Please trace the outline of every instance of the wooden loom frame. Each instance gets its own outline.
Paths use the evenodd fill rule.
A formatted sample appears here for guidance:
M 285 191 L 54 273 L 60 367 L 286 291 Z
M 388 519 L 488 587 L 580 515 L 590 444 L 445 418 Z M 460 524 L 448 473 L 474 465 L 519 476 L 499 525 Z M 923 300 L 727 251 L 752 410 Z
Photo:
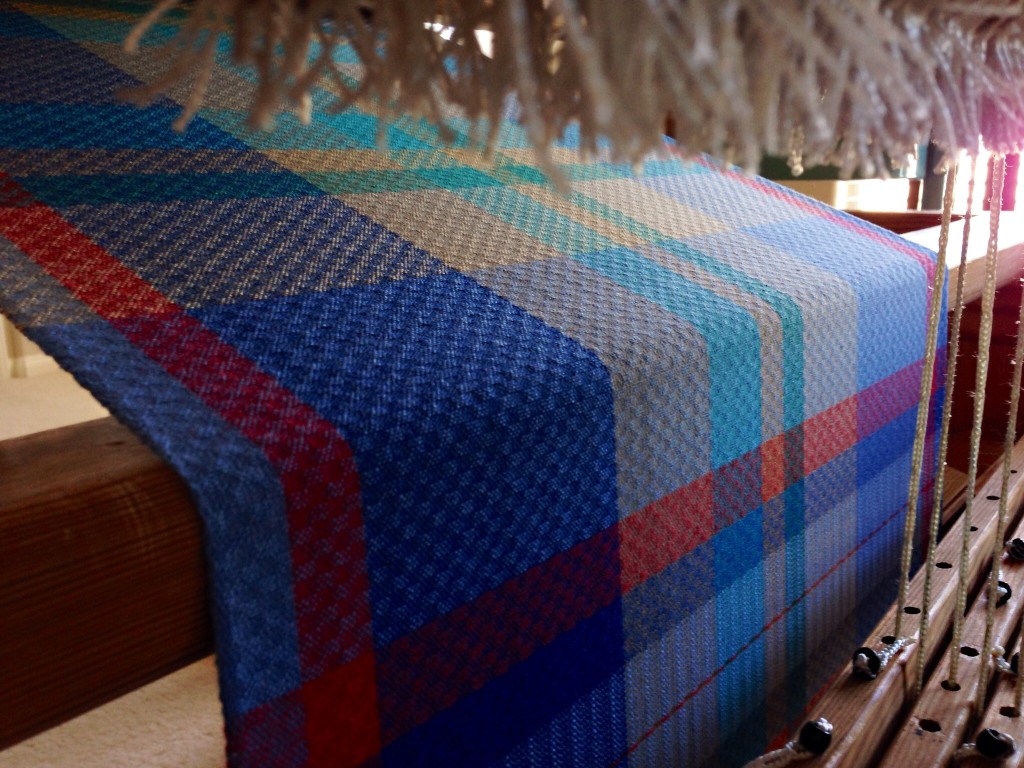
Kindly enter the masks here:
M 0 730 L 1 749 L 179 667 L 212 650 L 206 603 L 199 523 L 187 490 L 172 470 L 112 418 L 0 443 L 0 516 L 21 527 L 24 534 L 0 537 L 0 572 L 7 571 L 13 594 L 41 586 L 47 587 L 52 613 L 44 616 L 40 599 L 31 600 L 32 616 L 0 611 L 10 619 L 24 617 L 25 642 L 18 645 L 25 655 L 8 655 L 8 668 L 18 671 L 16 682 L 0 693 L 18 719 L 10 718 Z M 41 623 L 48 641 L 76 635 L 68 630 L 94 618 L 98 620 L 86 628 L 91 638 L 105 640 L 105 657 L 82 663 L 90 649 L 76 644 L 60 665 L 34 663 L 41 655 L 56 656 L 38 633 Z M 1000 248 L 999 285 L 1024 274 L 1024 223 L 1004 214 L 1001 230 L 1007 245 Z M 105 515 L 80 514 L 73 532 L 80 540 L 75 554 L 65 526 L 39 527 L 39 509 L 48 509 L 56 521 L 59 510 L 99 508 L 108 509 Z M 980 296 L 983 238 L 975 238 L 966 273 L 966 301 Z M 836 724 L 833 747 L 818 764 L 843 765 L 834 759 L 845 743 L 839 719 L 826 710 L 828 695 L 811 713 L 831 717 Z M 140 551 L 139 531 L 159 521 L 163 546 L 160 554 Z M 102 569 L 105 577 L 87 583 L 64 576 L 84 566 L 93 574 Z M 137 605 L 174 620 L 157 623 L 140 621 Z M 932 247 L 937 235 L 934 228 L 907 237 Z M 83 609 L 99 605 L 122 612 L 123 620 Z M 906 701 L 913 688 L 892 691 L 888 703 Z M 872 638 L 889 632 L 893 621 L 889 615 Z M 948 253 L 960 254 L 954 224 Z M 53 583 L 68 584 L 54 602 Z M 45 542 L 46 562 L 31 545 Z M 975 509 L 978 518 L 990 503 L 983 500 Z M 984 216 L 977 216 L 974 227 L 985 230 Z M 85 539 L 100 541 L 102 546 L 80 546 Z M 32 702 L 19 697 L 31 688 Z M 991 484 L 979 483 L 984 498 Z M 882 719 L 893 719 L 895 710 L 888 710 Z M 1013 590 L 1024 599 L 1024 586 Z M 1020 499 L 1020 490 L 1013 490 L 1010 497 Z M 951 280 L 960 263 L 951 266 Z M 30 570 L 35 581 L 24 578 Z
M 949 630 L 956 599 L 956 571 L 951 565 L 958 559 L 963 520 L 961 515 L 950 526 L 938 546 L 932 596 L 930 640 L 926 649 L 926 681 L 919 698 L 915 699 L 919 646 L 916 642 L 902 649 L 872 682 L 852 676 L 849 662 L 813 709 L 812 716 L 826 717 L 833 725 L 833 744 L 823 755 L 804 764 L 832 768 L 856 766 L 945 766 L 964 741 L 972 741 L 979 727 L 991 726 L 1010 734 L 1018 744 L 1018 766 L 1024 759 L 1024 717 L 1008 717 L 999 710 L 1012 704 L 1013 688 L 1004 682 L 982 718 L 984 725 L 973 728 L 974 694 L 982 664 L 986 596 L 984 592 L 989 558 L 972 557 L 968 581 L 972 598 L 965 620 L 959 691 L 949 691 L 941 685 L 947 677 Z M 996 534 L 1001 478 L 997 472 L 980 484 L 974 508 L 972 551 L 989 552 Z M 997 610 L 993 643 L 1008 648 L 1024 608 L 1024 563 L 1009 565 L 1004 554 L 1003 580 L 1013 588 L 1013 598 Z M 1016 442 L 1011 459 L 1013 476 L 1007 501 L 1012 514 L 1007 537 L 1024 536 L 1024 523 L 1020 514 L 1024 499 L 1024 440 Z M 866 640 L 866 645 L 884 648 L 894 625 L 896 606 L 891 607 Z M 908 607 L 919 610 L 925 574 L 923 567 L 911 582 Z M 920 612 L 904 616 L 904 636 L 915 637 L 920 619 Z
M 858 766 L 902 768 L 921 766 L 993 764 L 1024 766 L 1024 713 L 1014 709 L 1015 677 L 999 671 L 985 646 L 988 577 L 998 528 L 1003 480 L 998 461 L 976 484 L 970 540 L 971 557 L 967 574 L 968 606 L 964 618 L 956 689 L 949 686 L 951 629 L 956 602 L 958 576 L 955 564 L 959 559 L 965 521 L 960 512 L 966 500 L 964 492 L 944 509 L 933 512 L 944 515 L 945 534 L 938 543 L 932 577 L 929 631 L 925 647 L 917 641 L 898 649 L 873 681 L 853 675 L 852 661 L 847 663 L 808 713 L 812 718 L 823 717 L 832 724 L 832 744 L 823 754 L 803 764 L 833 768 Z M 1000 553 L 1000 579 L 1013 589 L 1009 602 L 996 608 L 989 647 L 1008 649 L 1007 659 L 1022 640 L 1018 636 L 1024 611 L 1024 562 L 1010 559 L 1001 542 L 995 547 Z M 1016 441 L 1011 452 L 1004 539 L 1024 538 L 1024 438 Z M 955 758 L 957 751 L 984 728 L 993 728 L 1013 738 L 1016 752 L 997 763 L 980 757 Z M 901 631 L 903 637 L 918 640 L 927 565 L 911 579 Z M 965 277 L 964 305 L 982 295 L 983 269 L 980 236 L 971 245 Z M 897 605 L 892 606 L 863 643 L 879 652 L 894 650 Z M 1022 276 L 1020 247 L 999 251 L 997 286 Z M 963 225 L 952 227 L 947 257 L 951 280 L 958 267 Z M 938 233 L 938 228 L 909 237 L 926 243 Z M 1019 242 L 1020 221 L 1012 222 L 1013 242 Z

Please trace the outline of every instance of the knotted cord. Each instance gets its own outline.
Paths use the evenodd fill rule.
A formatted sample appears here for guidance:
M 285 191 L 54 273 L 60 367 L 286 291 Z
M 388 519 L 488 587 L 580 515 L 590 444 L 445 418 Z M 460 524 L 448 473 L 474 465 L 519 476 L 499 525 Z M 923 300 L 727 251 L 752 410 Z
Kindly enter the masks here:
M 981 433 L 989 359 L 996 278 L 997 239 L 1004 177 L 1004 159 L 1002 155 L 995 155 L 993 165 L 990 229 L 985 264 L 985 279 L 983 292 L 974 398 L 973 419 L 970 440 L 966 501 L 962 525 L 962 539 L 959 563 L 956 606 L 953 617 L 953 635 L 949 650 L 949 687 L 955 689 L 957 685 L 964 616 L 966 605 L 967 579 L 970 556 L 971 526 L 974 496 L 976 489 Z
M 1021 653 L 1024 653 L 1024 635 L 1018 630 L 1021 646 L 1017 656 L 1018 662 L 1018 668 L 1015 682 L 1014 699 L 1014 710 L 1018 717 L 1022 714 L 1022 704 L 1024 704 L 1024 676 L 1019 668 Z M 1020 621 L 1024 622 L 1024 616 L 1023 614 Z
M 902 638 L 902 624 L 909 588 L 910 570 L 924 452 L 936 353 L 938 329 L 943 301 L 942 300 L 946 272 L 945 263 L 956 171 L 955 164 L 947 174 L 938 252 L 933 279 L 925 347 L 925 355 L 920 385 L 917 416 L 908 491 L 907 509 L 904 524 L 900 571 L 900 577 L 894 634 L 897 639 Z
M 988 599 L 986 609 L 986 626 L 984 648 L 989 648 L 991 644 L 995 611 L 997 604 L 997 594 L 1001 555 L 1004 544 L 1006 525 L 1009 514 L 1008 501 L 1011 471 L 1011 456 L 1016 436 L 1016 426 L 1021 383 L 1022 363 L 1024 359 L 1024 336 L 1021 332 L 1021 328 L 1024 323 L 1024 295 L 1022 295 L 1018 312 L 1016 345 L 1014 350 L 1011 394 L 1003 446 L 997 534 L 994 540 L 991 553 L 992 559 L 988 582 Z M 980 689 L 984 690 L 983 682 L 987 675 L 987 664 L 990 654 L 983 654 L 982 665 L 982 672 L 979 682 Z
M 930 522 L 922 601 L 922 611 L 919 628 L 919 652 L 917 658 L 916 690 L 915 695 L 919 695 L 923 686 L 932 595 L 933 578 L 944 491 L 944 474 L 941 470 L 945 465 L 948 449 L 953 397 L 959 352 L 960 330 L 964 306 L 963 297 L 970 229 L 977 164 L 977 155 L 971 155 L 966 205 L 967 215 L 964 220 L 964 227 L 960 258 L 960 265 L 957 275 L 952 323 L 950 327 L 946 377 L 939 438 L 937 465 L 940 469 L 937 473 L 933 489 L 932 516 Z M 952 178 L 947 184 L 943 205 L 942 228 L 940 232 L 940 257 L 938 261 L 941 265 L 948 242 L 948 230 L 952 209 L 952 193 L 953 183 Z

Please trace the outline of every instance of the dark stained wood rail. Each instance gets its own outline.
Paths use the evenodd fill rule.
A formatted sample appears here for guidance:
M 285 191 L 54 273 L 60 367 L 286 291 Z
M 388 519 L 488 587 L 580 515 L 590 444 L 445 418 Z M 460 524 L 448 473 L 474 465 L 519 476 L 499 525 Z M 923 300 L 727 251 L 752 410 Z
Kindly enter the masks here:
M 112 417 L 0 442 L 0 749 L 162 676 L 210 652 L 212 644 L 200 523 L 186 486 L 170 468 Z
M 869 211 L 849 210 L 849 214 L 898 234 L 902 234 L 941 225 L 941 211 L 898 211 L 894 212 L 886 211 Z M 963 214 L 954 214 L 952 218 L 954 222 L 963 219 Z

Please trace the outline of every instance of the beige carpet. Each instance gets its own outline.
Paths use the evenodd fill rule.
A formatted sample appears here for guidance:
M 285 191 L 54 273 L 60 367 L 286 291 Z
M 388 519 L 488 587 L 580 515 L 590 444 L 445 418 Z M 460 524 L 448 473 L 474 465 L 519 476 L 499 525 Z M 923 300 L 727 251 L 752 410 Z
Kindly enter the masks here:
M 0 752 L 0 768 L 222 768 L 225 764 L 225 744 L 213 656 L 209 657 L 42 734 Z
M 8 439 L 107 416 L 108 412 L 66 372 L 58 370 L 53 372 L 27 378 L 0 379 L 0 440 Z

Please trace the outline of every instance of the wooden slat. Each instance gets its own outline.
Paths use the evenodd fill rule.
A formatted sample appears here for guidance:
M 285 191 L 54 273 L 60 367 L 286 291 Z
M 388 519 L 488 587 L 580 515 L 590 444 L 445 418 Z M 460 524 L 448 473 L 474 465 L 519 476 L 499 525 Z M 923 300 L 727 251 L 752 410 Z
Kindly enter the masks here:
M 959 690 L 951 691 L 942 685 L 949 679 L 949 654 L 947 650 L 916 701 L 886 750 L 884 759 L 878 764 L 883 768 L 904 768 L 910 765 L 947 765 L 962 742 L 969 741 L 968 729 L 981 702 L 978 687 L 983 670 L 982 656 L 985 652 L 985 629 L 988 591 L 983 587 L 965 619 L 958 674 Z M 1003 556 L 1001 564 L 1002 578 L 1013 589 L 1013 598 L 1005 605 L 995 610 L 991 644 L 1006 647 L 1017 625 L 1024 608 L 1024 568 Z M 1010 536 L 1024 536 L 1024 525 L 1018 525 Z M 993 664 L 988 661 L 985 689 L 993 671 Z M 978 559 L 989 560 L 986 553 Z
M 849 662 L 812 712 L 812 717 L 826 717 L 834 726 L 833 745 L 823 756 L 807 762 L 806 766 L 828 766 L 832 768 L 855 766 L 874 766 L 910 704 L 916 684 L 919 643 L 908 646 L 874 681 L 864 681 L 851 677 Z M 956 595 L 956 567 L 936 569 L 933 582 L 930 635 L 933 639 L 926 650 L 928 665 L 933 664 L 943 650 L 935 640 L 950 623 Z M 997 475 L 990 478 L 980 489 L 974 505 L 974 524 L 979 529 L 972 534 L 972 552 L 990 552 L 995 536 L 999 502 L 986 497 L 999 495 L 1001 478 Z M 958 564 L 963 518 L 953 524 L 937 549 L 937 562 Z M 893 632 L 896 606 L 892 606 L 864 644 L 874 645 Z M 919 607 L 922 602 L 924 575 L 923 568 L 911 582 L 908 606 Z M 985 572 L 985 558 L 972 557 L 967 581 L 975 588 Z M 1012 510 L 1018 510 L 1024 500 L 1024 480 L 1012 483 L 1008 501 Z M 1014 447 L 1012 462 L 1016 478 L 1024 474 L 1024 440 Z M 920 614 L 904 616 L 904 636 L 917 636 Z
M 998 287 L 1004 285 L 1024 274 L 1024 212 L 1002 212 L 1000 219 L 998 261 L 996 281 Z M 989 234 L 989 212 L 972 217 L 964 295 L 965 304 L 981 297 L 984 280 L 984 258 L 986 253 Z M 949 286 L 955 286 L 960 263 L 964 226 L 964 220 L 951 223 L 946 262 L 949 269 Z M 905 239 L 936 251 L 938 247 L 940 226 L 902 234 Z
M 1024 766 L 1024 717 L 1014 711 L 1014 696 L 1015 678 L 1011 675 L 1000 674 L 995 683 L 991 697 L 978 723 L 969 733 L 968 741 L 973 741 L 980 730 L 990 727 L 1009 735 L 1014 739 L 1016 746 L 1015 755 L 1000 764 L 1001 768 L 1008 768 L 1012 766 Z M 982 766 L 992 766 L 992 761 L 979 758 L 969 758 L 960 762 L 960 768 L 982 768 Z M 1016 643 L 1012 643 L 1013 652 L 1016 652 Z
M 848 210 L 847 213 L 856 217 L 874 224 L 897 234 L 901 234 L 930 228 L 941 224 L 942 211 L 921 211 L 917 210 L 897 211 L 870 211 Z M 963 214 L 953 214 L 952 221 L 958 221 L 963 218 Z
M 111 418 L 0 442 L 0 713 L 1 748 L 163 675 L 209 652 L 211 643 L 200 524 L 185 484 L 163 461 Z

